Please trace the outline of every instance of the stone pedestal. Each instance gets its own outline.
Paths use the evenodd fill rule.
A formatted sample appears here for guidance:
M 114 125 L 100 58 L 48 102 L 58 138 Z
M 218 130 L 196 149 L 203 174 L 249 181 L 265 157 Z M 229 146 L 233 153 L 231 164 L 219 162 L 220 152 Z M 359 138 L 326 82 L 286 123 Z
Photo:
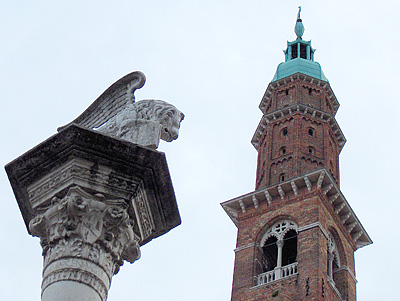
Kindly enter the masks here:
M 7 165 L 6 170 L 29 233 L 40 238 L 44 259 L 42 289 L 42 300 L 106 300 L 112 277 L 119 269 L 125 260 L 132 263 L 140 257 L 140 246 L 161 235 L 180 224 L 180 218 L 174 193 L 165 157 L 163 153 L 103 135 L 97 132 L 74 125 L 71 125 Z

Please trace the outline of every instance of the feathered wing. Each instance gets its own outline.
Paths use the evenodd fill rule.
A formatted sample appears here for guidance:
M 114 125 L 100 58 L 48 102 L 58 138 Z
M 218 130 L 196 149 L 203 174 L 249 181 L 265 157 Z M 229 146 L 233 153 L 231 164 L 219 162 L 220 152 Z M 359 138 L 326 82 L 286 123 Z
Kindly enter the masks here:
M 100 126 L 108 120 L 116 115 L 127 105 L 135 102 L 134 93 L 136 89 L 140 89 L 145 84 L 145 76 L 141 71 L 136 71 L 126 75 L 114 83 L 97 98 L 83 113 L 70 123 L 62 127 L 58 128 L 58 132 L 70 124 L 77 124 L 91 129 Z

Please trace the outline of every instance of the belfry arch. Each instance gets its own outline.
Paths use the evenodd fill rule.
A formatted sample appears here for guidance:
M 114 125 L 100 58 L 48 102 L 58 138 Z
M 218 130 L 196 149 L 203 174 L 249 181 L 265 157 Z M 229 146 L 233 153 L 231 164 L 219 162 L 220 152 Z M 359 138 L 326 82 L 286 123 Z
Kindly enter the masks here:
M 296 259 L 297 261 L 297 224 L 287 219 L 277 220 L 271 227 L 269 227 L 262 237 L 259 244 L 259 252 L 262 253 L 255 257 L 262 257 L 261 264 L 262 262 L 261 272 L 257 271 L 255 276 L 257 285 L 263 284 L 275 280 L 295 274 L 297 271 Z M 287 266 L 292 265 L 291 268 Z

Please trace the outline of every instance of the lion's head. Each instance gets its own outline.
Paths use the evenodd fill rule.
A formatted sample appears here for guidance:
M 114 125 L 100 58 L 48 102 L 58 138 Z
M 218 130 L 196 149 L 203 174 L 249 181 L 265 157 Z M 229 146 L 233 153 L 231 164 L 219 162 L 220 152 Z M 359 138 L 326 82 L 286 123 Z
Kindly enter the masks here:
M 127 106 L 121 111 L 99 127 L 94 129 L 110 136 L 123 139 L 134 143 L 156 149 L 159 143 L 159 139 L 170 142 L 178 138 L 180 123 L 185 115 L 172 105 L 161 100 L 146 99 L 131 104 Z
M 137 114 L 136 117 L 138 119 L 142 119 L 158 121 L 162 125 L 161 132 L 161 139 L 165 141 L 170 142 L 178 138 L 180 123 L 184 118 L 184 114 L 181 112 L 174 106 L 164 101 L 160 100 L 149 99 L 145 99 L 137 102 L 135 104 Z

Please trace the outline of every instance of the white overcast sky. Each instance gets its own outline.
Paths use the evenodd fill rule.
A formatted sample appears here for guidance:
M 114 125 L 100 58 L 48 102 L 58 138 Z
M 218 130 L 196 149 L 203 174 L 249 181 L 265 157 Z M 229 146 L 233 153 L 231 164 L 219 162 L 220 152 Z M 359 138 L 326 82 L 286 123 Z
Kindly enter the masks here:
M 279 63 L 283 61 L 286 41 L 295 39 L 294 28 L 298 5 L 302 5 L 302 17 L 305 28 L 304 40 L 312 39 L 312 46 L 316 49 L 315 60 L 320 63 L 341 106 L 336 117 L 347 140 L 340 157 L 341 189 L 375 244 L 356 251 L 356 273 L 359 300 L 394 300 L 398 294 L 398 284 L 400 240 L 396 236 L 399 220 L 399 169 L 400 5 L 400 1 L 278 1 L 256 0 L 152 1 L 0 1 L 0 98 L 2 118 L 0 158 L 3 166 L 55 133 L 57 128 L 73 120 L 117 79 L 134 70 L 146 73 L 147 84 L 135 93 L 137 99 L 158 98 L 172 103 L 186 114 L 179 139 L 171 144 L 162 142 L 159 149 L 166 153 L 183 225 L 142 247 L 142 259 L 131 265 L 126 263 L 112 280 L 109 301 L 130 300 L 195 300 L 229 300 L 230 296 L 236 237 L 236 229 L 219 204 L 254 189 L 257 154 L 250 141 L 261 117 L 258 105 Z M 40 300 L 40 290 L 42 261 L 39 240 L 28 235 L 4 170 L 0 174 L 1 209 L 0 214 L 1 255 L 0 292 L 1 300 Z

